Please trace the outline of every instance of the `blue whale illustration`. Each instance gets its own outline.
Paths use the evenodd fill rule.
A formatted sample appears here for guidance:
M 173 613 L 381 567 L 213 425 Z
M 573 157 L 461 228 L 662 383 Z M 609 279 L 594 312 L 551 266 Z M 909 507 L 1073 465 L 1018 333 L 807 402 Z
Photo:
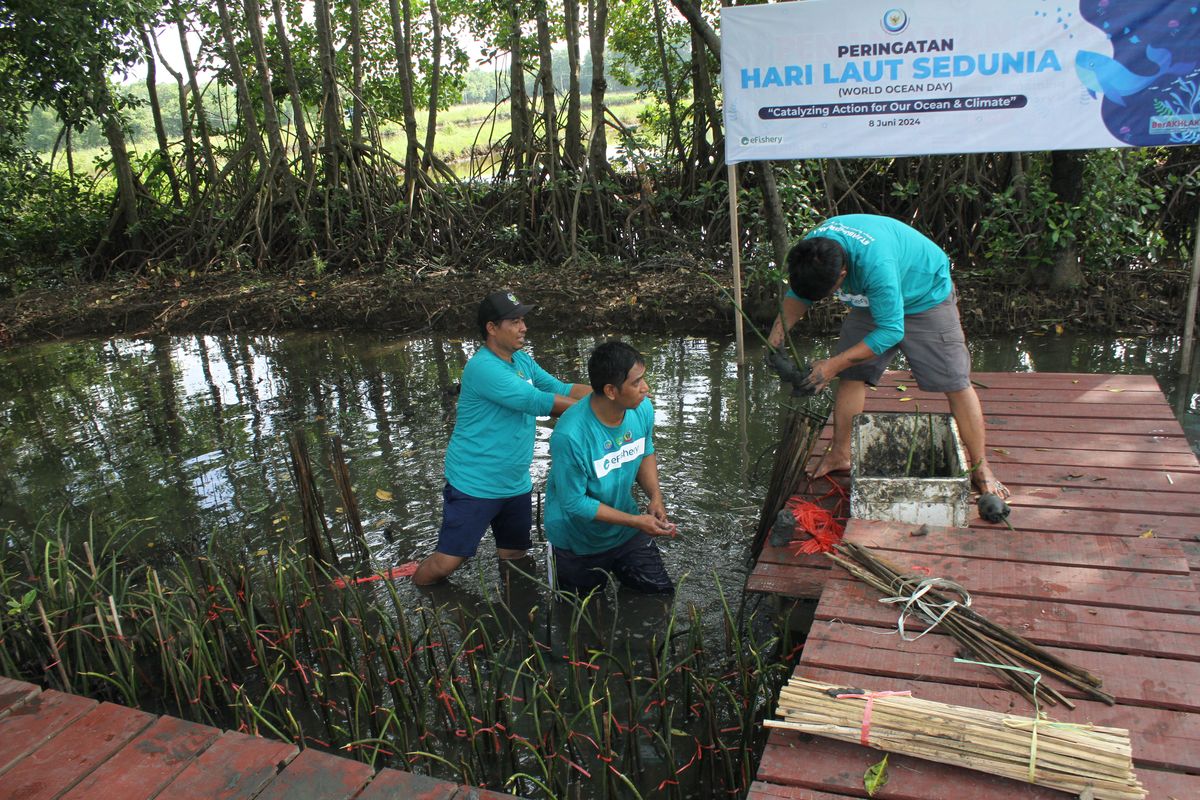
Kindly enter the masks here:
M 1147 46 L 1145 56 L 1159 67 L 1153 75 L 1142 75 L 1134 72 L 1112 58 L 1095 52 L 1083 50 L 1078 52 L 1075 61 L 1077 75 L 1093 98 L 1100 94 L 1114 103 L 1125 107 L 1125 97 L 1138 93 L 1165 75 L 1185 75 L 1195 68 L 1194 62 L 1172 64 L 1171 53 L 1165 49 Z

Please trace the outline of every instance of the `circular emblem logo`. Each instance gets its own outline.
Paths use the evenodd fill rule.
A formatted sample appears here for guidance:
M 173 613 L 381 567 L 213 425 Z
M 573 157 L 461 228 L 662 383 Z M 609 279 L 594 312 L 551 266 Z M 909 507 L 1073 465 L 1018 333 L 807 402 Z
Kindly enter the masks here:
M 514 294 L 510 292 L 506 295 L 508 300 L 515 305 L 519 305 L 520 304 Z
M 893 35 L 898 35 L 908 27 L 909 19 L 907 14 L 903 9 L 897 8 L 887 9 L 883 15 L 881 22 L 881 26 L 886 33 Z
M 614 442 L 610 439 L 604 441 L 603 446 L 606 452 L 614 448 Z
M 740 141 L 740 142 L 743 146 L 748 145 L 749 141 L 749 137 L 743 136 Z
M 632 437 L 631 431 L 626 431 L 623 435 L 623 442 L 627 442 L 631 441 Z

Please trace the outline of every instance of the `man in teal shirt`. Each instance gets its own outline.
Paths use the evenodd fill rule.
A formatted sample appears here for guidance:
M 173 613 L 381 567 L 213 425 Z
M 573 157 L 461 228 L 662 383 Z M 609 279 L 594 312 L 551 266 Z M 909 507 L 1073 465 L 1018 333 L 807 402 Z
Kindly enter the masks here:
M 949 257 L 939 246 L 911 227 L 893 218 L 864 214 L 831 217 L 811 232 L 788 253 L 789 290 L 767 341 L 778 349 L 786 334 L 816 301 L 832 294 L 850 306 L 832 357 L 813 363 L 806 386 L 819 391 L 840 375 L 835 401 L 833 442 L 812 474 L 813 478 L 851 467 L 850 445 L 853 417 L 864 410 L 866 387 L 877 383 L 898 351 L 904 352 L 920 389 L 945 394 L 972 464 L 972 479 L 977 489 L 1004 498 L 1010 493 L 994 475 L 986 458 L 984 419 L 979 399 L 970 381 L 970 359 L 957 310 L 957 297 L 950 275 Z
M 471 357 L 463 371 L 456 421 L 445 459 L 446 484 L 443 490 L 443 519 L 436 550 L 420 564 L 412 579 L 417 585 L 428 585 L 445 579 L 475 553 L 485 531 L 490 525 L 495 536 L 498 556 L 505 560 L 523 557 L 530 546 L 532 480 L 530 474 L 535 438 L 536 416 L 558 415 L 591 391 L 587 386 L 562 382 L 543 370 L 523 349 L 527 327 L 524 318 L 535 306 L 523 304 L 508 290 L 489 294 L 479 305 L 477 320 L 484 345 Z
M 671 593 L 674 587 L 662 563 L 661 554 L 651 537 L 674 535 L 676 526 L 668 520 L 661 491 L 653 442 L 654 409 L 648 397 L 644 358 L 625 342 L 611 341 L 598 346 L 589 357 L 588 370 L 593 392 L 589 399 L 570 408 L 560 417 L 550 441 L 552 462 L 547 487 L 545 523 L 547 537 L 552 547 L 558 585 L 570 590 L 584 592 L 605 585 L 610 571 L 626 586 L 649 593 Z M 646 511 L 640 513 L 631 489 L 636 481 L 649 499 Z

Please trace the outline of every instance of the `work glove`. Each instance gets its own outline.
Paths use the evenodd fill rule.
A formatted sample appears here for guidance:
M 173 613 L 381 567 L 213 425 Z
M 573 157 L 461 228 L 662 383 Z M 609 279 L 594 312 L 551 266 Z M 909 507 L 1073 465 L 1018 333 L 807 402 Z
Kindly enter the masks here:
M 797 366 L 790 356 L 780 349 L 768 347 L 767 354 L 767 363 L 780 376 L 782 387 L 791 387 L 791 396 L 796 397 L 810 396 L 815 393 L 815 387 L 809 380 L 810 368 L 808 364 Z
M 1000 523 L 1006 520 L 1011 510 L 1009 505 L 997 495 L 990 493 L 982 493 L 978 499 L 977 506 L 981 518 L 990 523 Z

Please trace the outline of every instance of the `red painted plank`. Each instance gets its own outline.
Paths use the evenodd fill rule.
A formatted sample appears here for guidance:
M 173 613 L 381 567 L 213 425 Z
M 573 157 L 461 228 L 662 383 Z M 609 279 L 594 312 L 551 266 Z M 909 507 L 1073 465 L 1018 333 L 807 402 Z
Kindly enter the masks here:
M 1134 472 L 1147 471 L 1171 476 L 1172 480 L 1178 479 L 1180 474 L 1193 475 L 1200 473 L 1200 462 L 1184 441 L 1172 439 L 1146 443 L 1138 437 L 1108 437 L 1103 441 L 1096 442 L 1094 437 L 1088 437 L 1087 443 L 1098 449 L 1073 448 L 1069 446 L 1077 443 L 1079 437 L 1070 434 L 1069 440 L 1052 446 L 1041 436 L 1037 437 L 1038 446 L 1030 446 L 1030 436 L 1010 433 L 1000 436 L 989 436 L 987 453 L 994 469 L 1008 470 L 1010 464 L 1052 465 L 1064 468 L 1107 468 Z
M 1190 574 L 1186 558 L 1178 543 L 1164 540 L 1073 534 L 1045 534 L 1035 537 L 1016 535 L 1002 527 L 970 530 L 937 526 L 918 526 L 906 523 L 852 519 L 846 525 L 845 540 L 869 547 L 886 557 L 887 553 L 904 552 L 953 556 L 982 560 L 1096 568 L 1184 575 Z
M 218 729 L 172 717 L 163 716 L 157 719 L 154 723 L 82 780 L 64 796 L 64 800 L 86 800 L 99 797 L 111 797 L 123 800 L 140 800 L 152 798 L 215 740 L 220 733 Z
M 1058 603 L 1020 598 L 1003 598 L 974 595 L 972 609 L 994 622 L 1007 628 L 1040 645 L 1115 652 L 1182 660 L 1200 660 L 1200 616 Z M 899 612 L 897 606 L 878 603 L 881 594 L 855 579 L 843 579 L 844 573 L 837 569 L 825 586 L 815 613 L 816 618 L 881 628 L 896 628 Z M 924 628 L 925 622 L 911 618 L 905 628 L 916 633 Z
M 2 719 L 14 708 L 34 697 L 41 691 L 39 687 L 26 682 L 0 676 L 0 719 Z
M 1197 530 L 1197 518 L 1193 516 L 1165 515 L 1141 510 L 1134 512 L 1117 512 L 1083 508 L 1056 508 L 1024 506 L 1008 517 L 1019 535 L 1028 535 L 1038 532 L 1084 533 L 1103 535 L 1141 537 L 1150 531 L 1153 537 L 1175 540 L 1193 540 Z M 972 514 L 971 529 L 998 530 L 997 525 L 983 522 Z
M 1192 800 L 1200 797 L 1200 775 L 1188 775 L 1177 773 L 1147 769 L 1138 771 L 1138 777 L 1148 792 L 1147 797 L 1153 800 Z
M 1005 454 L 996 452 L 997 449 L 1011 449 L 1014 453 L 1023 448 L 1046 454 L 1062 453 L 1068 459 L 1077 454 L 1080 459 L 1090 453 L 1103 455 L 1111 453 L 1114 460 L 1111 466 L 1122 466 L 1122 459 L 1131 456 L 1147 460 L 1155 465 L 1160 454 L 1169 457 L 1172 463 L 1178 463 L 1184 468 L 1195 471 L 1195 455 L 1185 437 L 1133 432 L 1123 428 L 1110 433 L 1092 432 L 1082 435 L 1076 432 L 1048 431 L 1031 431 L 1001 426 L 987 429 L 987 442 L 990 456 L 998 459 Z M 830 440 L 832 431 L 828 427 L 822 431 L 822 440 Z M 1039 460 L 1053 456 L 1042 455 Z M 1069 464 L 1070 460 L 1064 460 L 1062 464 Z M 1027 421 L 1025 425 L 1034 424 Z
M 4 773 L 22 758 L 32 752 L 97 705 L 96 701 L 55 691 L 48 691 L 35 696 L 13 709 L 10 714 L 0 720 L 0 774 Z
M 862 792 L 864 771 L 884 757 L 882 752 L 859 745 L 786 731 L 775 730 L 771 733 L 756 776 L 760 781 L 801 786 L 828 792 Z M 1060 792 L 984 773 L 910 757 L 891 754 L 889 758 L 888 783 L 875 794 L 876 800 L 962 800 L 966 798 L 985 798 L 989 800 L 1063 800 L 1067 796 Z
M 156 796 L 156 800 L 194 800 L 201 797 L 207 800 L 251 800 L 299 751 L 293 744 L 274 741 L 227 730 L 206 750 L 190 764 Z
M 494 791 L 477 787 L 465 786 L 461 786 L 453 800 L 508 800 L 514 796 L 505 794 Z
M 746 583 L 746 591 L 807 599 L 817 599 L 829 575 L 829 570 L 816 570 L 759 563 L 755 568 Z
M 0 800 L 47 800 L 58 797 L 91 772 L 154 721 L 153 715 L 113 704 L 102 703 L 7 771 L 0 785 Z
M 1062 707 L 1055 707 L 1051 716 L 1056 721 L 1121 728 L 1129 731 L 1135 763 L 1140 766 L 1200 772 L 1200 715 L 1166 710 L 1124 705 L 1110 706 L 1095 701 L 1079 700 L 1075 711 Z M 933 701 L 1031 717 L 1031 710 L 1024 700 L 1006 690 L 950 685 L 869 674 L 871 665 L 862 665 L 857 671 L 827 670 L 802 665 L 795 670 L 796 675 L 840 686 L 863 688 L 872 691 L 912 691 L 915 696 Z
M 978 393 L 1002 388 L 1033 389 L 1055 388 L 1069 390 L 1120 389 L 1124 391 L 1137 391 L 1162 392 L 1153 375 L 1142 374 L 1062 373 L 1058 372 L 978 372 L 971 374 Z M 915 382 L 910 370 L 888 370 L 878 383 L 881 388 L 903 384 L 915 388 Z
M 1200 507 L 1200 472 L 1187 472 L 1163 470 L 1132 470 L 1099 466 L 1087 467 L 1068 467 L 1060 465 L 1028 464 L 997 460 L 992 466 L 1005 483 L 1033 486 L 1074 486 L 1103 488 L 1192 495 L 1195 499 L 1193 507 Z
M 797 787 L 768 783 L 761 781 L 754 781 L 751 785 L 746 800 L 844 800 L 848 797 L 863 798 L 867 797 L 865 791 L 853 794 L 833 794 Z
M 374 771 L 369 765 L 332 755 L 309 748 L 302 751 L 258 796 L 259 800 L 350 800 L 371 778 Z
M 955 663 L 959 647 L 953 639 L 935 632 L 912 642 L 901 641 L 897 635 L 880 636 L 878 632 L 836 622 L 816 621 L 808 635 L 802 655 L 803 665 L 830 669 L 853 670 L 869 663 L 871 671 L 881 675 L 963 685 L 1002 688 L 1001 680 L 983 666 Z M 1184 711 L 1191 713 L 1200 712 L 1200 663 L 1048 646 L 1048 651 L 1098 676 L 1103 682 L 1103 689 L 1124 704 Z M 1066 696 L 1074 698 L 1085 695 L 1048 678 Z
M 1194 494 L 1171 495 L 1166 493 L 1107 489 L 1098 484 L 1088 487 L 1053 487 L 1047 486 L 1027 487 L 1005 481 L 1013 495 L 1006 501 L 1015 509 L 1034 508 L 1063 508 L 1075 510 L 1100 510 L 1108 512 L 1135 513 L 1148 513 L 1165 516 L 1180 515 L 1195 518 L 1200 502 L 1200 495 Z M 997 474 L 1004 480 L 1002 473 Z
M 1013 402 L 981 397 L 984 414 L 990 422 L 994 418 L 1013 420 L 1020 418 L 1055 419 L 1063 421 L 1076 421 L 1077 426 L 1067 430 L 1090 430 L 1092 425 L 1106 421 L 1138 420 L 1155 423 L 1166 432 L 1171 424 L 1179 426 L 1173 411 L 1166 403 L 1123 403 L 1118 399 L 1103 405 L 1087 402 L 1072 402 L 1064 400 L 1050 400 L 1042 402 Z M 909 394 L 892 393 L 888 396 L 881 392 L 868 398 L 867 410 L 871 412 L 888 412 L 913 413 L 918 408 L 920 413 L 947 413 L 950 407 L 944 396 L 919 399 Z M 1123 398 L 1122 394 L 1113 398 Z
M 355 800 L 432 800 L 454 800 L 460 787 L 455 784 L 430 777 L 393 769 L 384 769 L 379 772 L 371 782 Z

